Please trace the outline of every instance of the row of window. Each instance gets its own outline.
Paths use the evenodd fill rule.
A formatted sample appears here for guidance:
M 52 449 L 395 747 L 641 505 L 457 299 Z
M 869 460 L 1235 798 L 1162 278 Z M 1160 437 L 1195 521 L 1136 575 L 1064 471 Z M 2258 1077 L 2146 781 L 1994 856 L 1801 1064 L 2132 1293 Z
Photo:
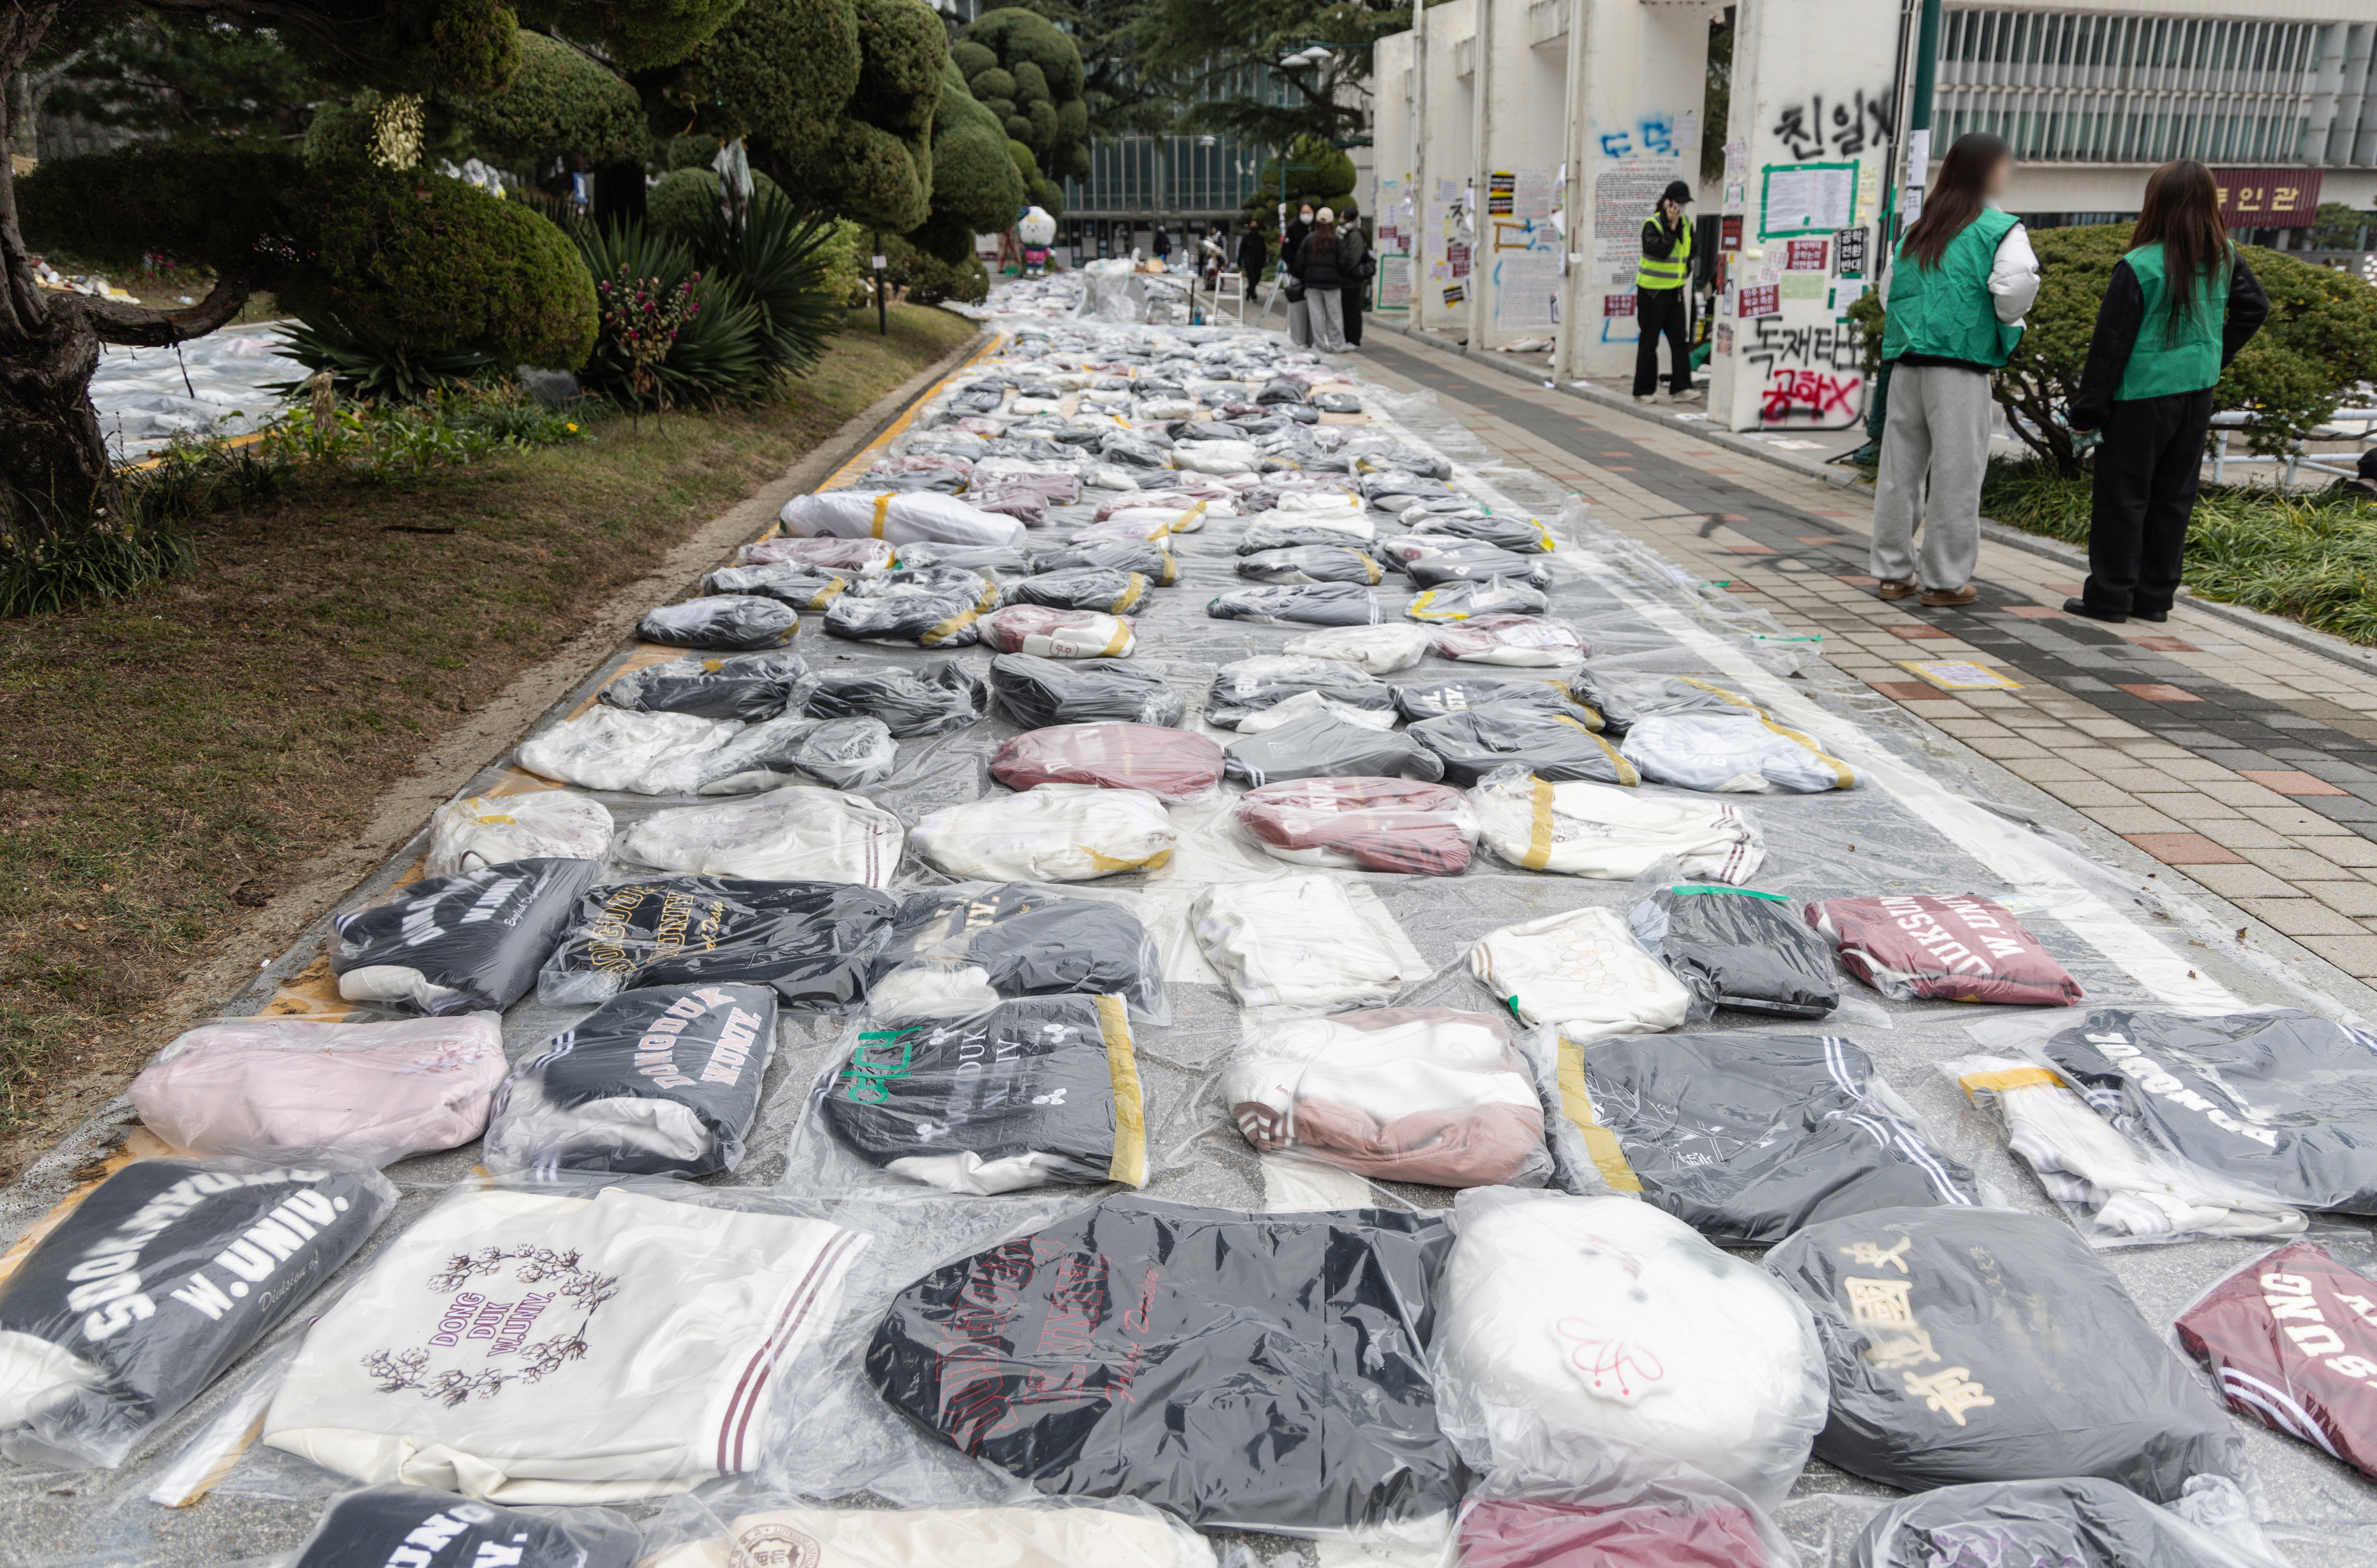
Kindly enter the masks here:
M 2240 19 L 1963 10 L 1946 14 L 1940 56 L 1942 81 L 2046 81 L 2049 67 L 2094 74 L 2085 85 L 2171 89 L 2195 87 L 2239 90 L 2296 90 L 2301 76 L 2316 69 L 2323 35 L 2330 30 L 2316 24 Z M 2180 75 L 2227 78 L 2196 82 L 2180 82 Z
M 2098 96 L 1941 92 L 1936 103 L 1934 146 L 1945 147 L 1968 131 L 2001 136 L 2022 160 L 2108 162 L 2156 162 L 2178 158 L 2233 163 L 2290 162 L 2308 157 L 2309 121 L 2290 99 L 2240 103 L 2226 98 L 2175 99 L 2170 96 L 2110 107 Z

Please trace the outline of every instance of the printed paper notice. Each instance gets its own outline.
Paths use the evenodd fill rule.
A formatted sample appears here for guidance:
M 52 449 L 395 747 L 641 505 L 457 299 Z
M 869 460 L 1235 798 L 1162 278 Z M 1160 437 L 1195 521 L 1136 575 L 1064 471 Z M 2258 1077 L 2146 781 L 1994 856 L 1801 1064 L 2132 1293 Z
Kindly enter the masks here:
M 1821 232 L 1828 234 L 1854 223 L 1858 166 L 1853 162 L 1792 165 L 1768 165 L 1763 171 L 1763 194 L 1760 231 L 1761 238 Z
M 1511 215 L 1520 219 L 1541 220 L 1548 218 L 1553 208 L 1554 178 L 1552 171 L 1542 169 L 1521 169 L 1513 172 Z
M 1504 255 L 1494 262 L 1496 327 L 1504 330 L 1548 328 L 1558 325 L 1557 303 L 1560 279 L 1560 258 L 1557 253 L 1531 252 Z

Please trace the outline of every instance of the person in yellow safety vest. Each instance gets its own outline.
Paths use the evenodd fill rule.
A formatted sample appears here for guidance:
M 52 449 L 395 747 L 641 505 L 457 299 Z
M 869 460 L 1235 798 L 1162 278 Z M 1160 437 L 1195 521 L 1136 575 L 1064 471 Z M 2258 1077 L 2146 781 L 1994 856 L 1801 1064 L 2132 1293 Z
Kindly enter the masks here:
M 1658 382 L 1657 344 L 1663 332 L 1667 339 L 1672 362 L 1670 401 L 1685 401 L 1701 396 L 1692 384 L 1689 345 L 1690 310 L 1689 286 L 1693 245 L 1693 232 L 1684 208 L 1693 199 L 1690 184 L 1679 179 L 1669 182 L 1654 212 L 1643 222 L 1636 279 L 1638 346 L 1632 392 L 1637 402 L 1654 401 Z

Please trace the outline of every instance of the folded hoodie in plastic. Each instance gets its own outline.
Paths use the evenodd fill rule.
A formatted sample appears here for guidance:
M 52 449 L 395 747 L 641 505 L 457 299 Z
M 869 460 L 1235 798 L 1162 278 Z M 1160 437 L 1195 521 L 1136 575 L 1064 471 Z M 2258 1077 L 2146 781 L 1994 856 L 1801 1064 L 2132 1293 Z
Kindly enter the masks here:
M 2377 1279 L 2341 1262 L 2323 1245 L 2301 1240 L 2263 1255 L 2233 1271 L 2180 1313 L 2174 1325 L 2181 1346 L 2210 1373 L 2228 1407 L 2241 1417 L 2308 1443 L 2368 1475 L 2377 1475 Z
M 651 794 L 735 794 L 771 789 L 806 776 L 841 790 L 875 782 L 891 772 L 897 746 L 883 721 L 869 717 L 830 720 L 790 715 L 749 725 L 672 712 L 643 713 L 599 706 L 575 718 L 550 726 L 520 745 L 520 766 L 547 778 L 590 789 Z
M 1026 536 L 1023 523 L 1013 517 L 983 511 L 955 497 L 930 492 L 871 493 L 853 488 L 794 497 L 780 511 L 780 521 L 786 535 L 809 538 L 870 539 L 893 543 L 926 542 L 973 546 L 1019 545 Z
M 646 642 L 725 651 L 745 651 L 773 648 L 792 639 L 798 629 L 798 612 L 791 606 L 762 596 L 727 594 L 707 596 L 650 611 L 639 622 L 637 634 Z
M 1230 808 L 1233 823 L 1269 854 L 1286 861 L 1320 866 L 1433 875 L 1457 874 L 1470 864 L 1477 835 L 1476 817 L 1461 791 L 1441 784 L 1371 777 L 1310 778 L 1263 785 L 1247 791 Z
M 1142 790 L 1067 782 L 1045 782 L 1016 794 L 995 796 L 927 813 L 910 828 L 910 844 L 933 868 L 953 876 L 998 881 L 1055 882 L 1084 881 L 1131 871 L 1157 869 L 1169 861 L 1178 839 L 1160 797 Z
M 860 582 L 830 602 L 824 618 L 825 630 L 833 636 L 854 640 L 931 647 L 958 647 L 978 641 L 977 620 L 997 605 L 999 589 L 989 578 L 955 566 L 895 570 Z
M 507 1074 L 500 1016 L 490 1011 L 451 1016 L 349 1024 L 259 1016 L 204 1025 L 180 1035 L 132 1081 L 126 1093 L 142 1123 L 171 1147 L 199 1156 L 384 1167 L 412 1155 L 455 1147 L 481 1135 L 493 1096 Z
M 904 899 L 873 975 L 869 992 L 887 1007 L 897 994 L 947 995 L 969 990 L 985 1002 L 1049 994 L 1106 994 L 1123 997 L 1135 1023 L 1166 1025 L 1172 1017 L 1157 945 L 1150 929 L 1153 913 L 1137 896 L 1126 893 L 1102 896 L 1012 883 L 962 885 L 914 893 Z
M 378 1250 L 364 1276 L 312 1324 L 262 1421 L 263 1443 L 360 1480 L 431 1486 L 500 1503 L 600 1503 L 673 1493 L 758 1465 L 775 1432 L 774 1395 L 832 1323 L 844 1276 L 867 1238 L 827 1222 L 788 1215 L 759 1195 L 614 1178 L 604 1186 L 566 1177 L 532 1187 L 464 1183 Z
M 756 565 L 730 566 L 709 572 L 701 583 L 707 593 L 717 595 L 750 595 L 774 600 L 796 611 L 822 612 L 854 581 L 854 574 L 794 562 L 777 562 Z
M 900 861 L 906 831 L 896 816 L 862 796 L 810 786 L 794 786 L 712 804 L 656 812 L 639 821 L 621 838 L 619 859 L 668 871 L 711 875 L 732 874 L 758 881 L 841 881 L 887 887 Z
M 1445 1218 L 1360 1209 L 1316 1215 L 1256 1215 L 1120 1199 L 936 1270 L 895 1298 L 867 1348 L 866 1376 L 893 1407 L 956 1448 L 1057 1495 L 1141 1498 L 1200 1528 L 1241 1528 L 1296 1535 L 1443 1526 L 1463 1487 L 1463 1463 L 1439 1427 L 1430 1360 L 1436 1282 L 1452 1237 Z
M 579 897 L 591 886 L 601 866 L 592 860 L 533 859 L 412 883 L 389 901 L 335 918 L 330 966 L 344 999 L 434 1016 L 507 1008 L 525 992 L 561 937 Z
M 1628 921 L 1638 941 L 1682 980 L 1693 994 L 1692 1022 L 1705 1021 L 1718 1008 L 1794 1018 L 1821 1018 L 1838 1008 L 1840 994 L 1831 948 L 1811 932 L 1785 895 L 1714 885 L 1686 884 L 1658 889 L 1632 909 Z
M 942 1000 L 914 990 L 907 1008 L 869 1016 L 854 1028 L 840 1063 L 829 1068 L 816 1093 L 814 1113 L 843 1147 L 896 1177 L 951 1192 L 989 1194 L 1053 1182 L 1142 1184 L 1148 1175 L 1145 1113 L 1126 1004 L 1119 996 L 1042 995 L 985 1004 L 958 993 Z
M 604 687 L 599 695 L 603 703 L 629 711 L 685 713 L 706 719 L 754 721 L 803 713 L 815 680 L 800 653 L 785 648 L 731 656 L 688 657 L 626 672 Z
M 762 986 L 726 983 L 639 988 L 617 995 L 555 1036 L 511 1075 L 497 1099 L 486 1134 L 483 1162 L 496 1172 L 575 1170 L 696 1177 L 735 1167 L 743 1155 L 745 1137 L 758 1112 L 762 1081 L 774 1047 L 777 1020 L 776 994 Z
M 1626 1196 L 1584 1197 L 1487 1186 L 1462 1192 L 1457 1201 L 1458 1235 L 1440 1296 L 1439 1379 L 1446 1425 L 1475 1464 L 1496 1464 L 1559 1443 L 1586 1450 L 1607 1443 L 1631 1443 L 1691 1467 L 1772 1509 L 1789 1492 L 1826 1418 L 1825 1366 L 1807 1310 L 1759 1266 L 1724 1253 L 1671 1216 Z
M 1895 1001 L 1925 998 L 1996 1004 L 2060 1006 L 2079 1003 L 2083 989 L 2056 958 L 2004 908 L 1980 896 L 1940 897 L 1911 895 L 1826 899 L 1805 907 L 1804 917 L 1836 949 L 1841 962 L 1851 973 Z
M 867 978 L 890 932 L 900 902 L 890 895 L 856 884 L 678 876 L 593 886 L 579 897 L 558 944 L 537 979 L 539 1001 L 550 1004 L 596 1004 L 629 989 L 740 981 L 770 986 L 786 1005 L 830 1011 L 855 1006 L 864 1000 Z
M 1224 751 L 1225 774 L 1256 786 L 1321 777 L 1368 778 L 1406 776 L 1428 781 L 1443 777 L 1444 766 L 1439 755 L 1407 733 L 1356 722 L 1326 709 L 1301 713 L 1281 724 L 1231 742 Z
M 1972 1173 L 1933 1146 L 1896 1097 L 1886 1094 L 1865 1051 L 1837 1037 L 1741 1033 L 1607 1039 L 1585 1047 L 1563 1043 L 1561 1082 L 1567 1113 L 1581 1126 L 1603 1180 L 1614 1190 L 1633 1191 L 1721 1246 L 1769 1246 L 1810 1223 L 1871 1210 L 1935 1205 L 1968 1206 L 1977 1201 Z
M 144 1436 L 183 1409 L 354 1253 L 396 1202 L 396 1190 L 376 1172 L 165 1158 L 133 1160 L 85 1194 L 0 1281 L 0 1449 L 22 1464 L 119 1466 Z
M 448 802 L 432 814 L 423 874 L 438 877 L 509 861 L 534 859 L 580 859 L 599 861 L 608 853 L 615 825 L 610 812 L 599 802 L 563 790 L 548 789 L 499 797 L 468 797 Z
M 1092 611 L 1062 610 L 1033 605 L 1014 605 L 992 612 L 975 622 L 979 642 L 1004 654 L 1021 654 L 1047 659 L 1117 659 L 1129 656 L 1137 646 L 1133 621 Z
M 1465 1498 L 1456 1533 L 1455 1559 L 1460 1568 L 1798 1568 L 1798 1559 L 1780 1529 L 1740 1491 L 1685 1464 L 1631 1443 L 1538 1433 L 1529 1442 L 1510 1443 Z
M 1867 1524 L 1847 1550 L 1846 1568 L 1937 1568 L 1973 1561 L 2042 1568 L 2287 1568 L 2284 1559 L 2200 1526 L 2170 1509 L 2156 1506 L 2125 1487 L 2086 1476 L 2046 1479 L 2022 1479 L 1944 1487 L 1891 1502 Z
M 1315 874 L 1211 885 L 1196 897 L 1188 912 L 1188 928 L 1205 956 L 1245 1007 L 1322 1013 L 1384 1003 L 1425 971 L 1395 952 L 1353 902 L 1353 885 L 1328 875 Z
M 596 1508 L 522 1512 L 461 1498 L 445 1491 L 391 1484 L 351 1490 L 335 1497 L 283 1568 L 629 1568 L 642 1553 L 639 1532 L 624 1515 Z
M 1335 659 L 1269 654 L 1221 665 L 1209 689 L 1203 716 L 1209 724 L 1233 730 L 1248 717 L 1308 692 L 1348 707 L 1374 710 L 1391 710 L 1395 689 L 1358 668 Z
M 1535 1076 L 1504 1020 L 1495 1015 L 1431 1008 L 1365 1009 L 1261 1027 L 1243 1044 L 1221 1076 L 1219 1093 L 1225 1112 L 1252 1146 L 1265 1154 L 1298 1154 L 1372 1178 L 1451 1187 L 1545 1184 L 1553 1170 Z
M 1212 618 L 1273 624 L 1335 626 L 1377 624 L 1382 617 L 1378 599 L 1369 588 L 1352 583 L 1323 583 L 1311 585 L 1251 587 L 1226 591 L 1208 602 L 1206 612 Z
M 991 685 L 1002 716 L 1027 729 L 1102 721 L 1119 721 L 1145 725 L 1177 725 L 1186 716 L 1186 700 L 1159 675 L 1117 659 L 1102 659 L 1067 662 L 1023 653 L 997 655 L 990 666 Z
M 1413 722 L 1407 733 L 1440 758 L 1444 777 L 1458 784 L 1473 784 L 1502 768 L 1516 767 L 1548 782 L 1583 779 L 1630 787 L 1641 782 L 1637 767 L 1578 716 L 1539 699 L 1496 700 Z
M 2047 1037 L 2041 1052 L 2099 1115 L 2182 1159 L 2287 1205 L 2313 1210 L 2377 1215 L 2377 1036 L 2309 1013 L 2285 1010 L 2204 1016 L 2128 1009 L 2097 1009 Z
M 995 1506 L 942 1506 L 902 1508 L 826 1508 L 795 1497 L 774 1495 L 747 1480 L 724 1493 L 674 1501 L 646 1525 L 641 1568 L 1214 1568 L 1214 1547 L 1155 1508 L 1123 1499 L 1083 1502 L 1043 1498 Z
M 1844 1470 L 1911 1490 L 1978 1481 L 2092 1476 L 2121 1483 L 2155 1502 L 2175 1501 L 2196 1475 L 2244 1476 L 2243 1436 L 2133 1305 L 2110 1271 L 2060 1220 L 1999 1209 L 1928 1207 L 1884 1210 L 1810 1224 L 1768 1253 L 1765 1265 L 1813 1312 L 1832 1381 L 1831 1414 L 1816 1453 Z
M 1749 882 L 1765 861 L 1764 842 L 1749 815 L 1730 803 L 1647 795 L 1632 790 L 1581 780 L 1554 783 L 1511 769 L 1489 776 L 1470 794 L 1484 840 L 1501 859 L 1525 869 L 1606 879 L 1635 879 L 1670 859 L 1684 875 L 1738 885 Z
M 880 720 L 895 739 L 940 734 L 974 723 L 985 711 L 988 696 L 980 675 L 953 659 L 945 659 L 919 670 L 900 668 L 819 676 L 808 699 L 808 715 L 822 719 L 869 718 Z

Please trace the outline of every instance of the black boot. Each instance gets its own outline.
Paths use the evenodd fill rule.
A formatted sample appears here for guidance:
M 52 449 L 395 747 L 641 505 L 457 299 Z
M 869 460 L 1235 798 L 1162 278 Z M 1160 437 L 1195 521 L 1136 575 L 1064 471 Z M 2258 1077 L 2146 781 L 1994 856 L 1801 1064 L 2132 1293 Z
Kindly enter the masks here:
M 2088 605 L 2080 598 L 2068 598 L 2061 608 L 2065 613 L 2110 624 L 2124 624 L 2129 618 L 2128 614 L 2105 611 Z

